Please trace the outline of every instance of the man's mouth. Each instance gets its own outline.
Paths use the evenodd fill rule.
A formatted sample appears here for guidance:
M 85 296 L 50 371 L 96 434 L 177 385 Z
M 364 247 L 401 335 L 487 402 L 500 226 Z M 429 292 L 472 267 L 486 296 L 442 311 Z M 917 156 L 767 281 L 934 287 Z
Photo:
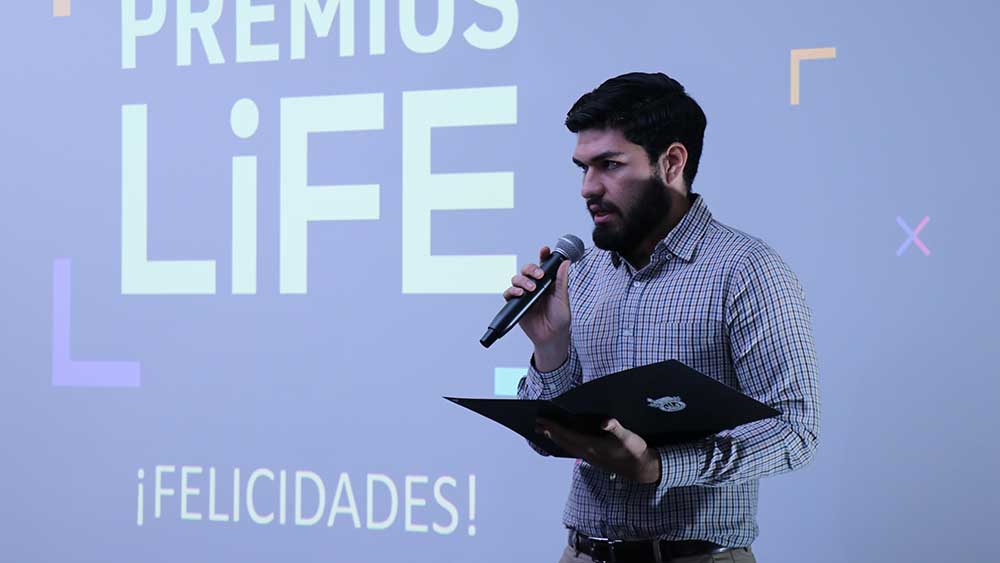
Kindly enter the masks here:
M 604 223 L 610 220 L 613 213 L 612 211 L 604 210 L 591 211 L 594 222 L 598 224 Z

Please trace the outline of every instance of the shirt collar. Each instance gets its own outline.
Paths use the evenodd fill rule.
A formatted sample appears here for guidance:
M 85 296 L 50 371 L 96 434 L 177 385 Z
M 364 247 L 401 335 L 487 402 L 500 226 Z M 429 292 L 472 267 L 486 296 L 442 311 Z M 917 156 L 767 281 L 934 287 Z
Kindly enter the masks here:
M 700 194 L 693 193 L 689 195 L 690 207 L 681 220 L 653 249 L 651 260 L 655 259 L 665 253 L 669 253 L 685 261 L 690 262 L 712 219 L 712 215 Z M 617 268 L 623 260 L 618 252 L 612 251 L 611 258 L 613 265 Z

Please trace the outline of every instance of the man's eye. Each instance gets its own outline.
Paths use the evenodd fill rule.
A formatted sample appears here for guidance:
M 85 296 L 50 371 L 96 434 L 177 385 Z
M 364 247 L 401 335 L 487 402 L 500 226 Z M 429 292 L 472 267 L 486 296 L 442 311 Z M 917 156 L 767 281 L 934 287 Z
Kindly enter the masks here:
M 618 167 L 622 164 L 616 161 L 612 161 L 608 160 L 609 161 L 605 161 L 604 166 L 607 169 L 612 170 L 617 168 Z

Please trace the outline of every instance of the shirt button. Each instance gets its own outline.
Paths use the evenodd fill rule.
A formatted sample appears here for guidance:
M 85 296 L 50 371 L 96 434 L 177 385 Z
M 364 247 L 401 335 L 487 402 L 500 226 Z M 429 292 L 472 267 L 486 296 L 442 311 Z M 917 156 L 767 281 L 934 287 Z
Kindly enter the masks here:
M 613 482 L 616 480 L 617 476 L 615 473 L 611 473 L 609 477 L 609 480 Z

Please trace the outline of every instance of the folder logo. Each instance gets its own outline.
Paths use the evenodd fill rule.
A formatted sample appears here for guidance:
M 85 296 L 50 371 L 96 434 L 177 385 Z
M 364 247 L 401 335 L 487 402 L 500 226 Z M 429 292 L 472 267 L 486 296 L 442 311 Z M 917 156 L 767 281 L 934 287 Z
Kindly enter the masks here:
M 658 409 L 662 411 L 670 413 L 680 411 L 686 408 L 687 404 L 683 402 L 679 396 L 666 396 L 658 399 L 647 398 L 647 406 Z

